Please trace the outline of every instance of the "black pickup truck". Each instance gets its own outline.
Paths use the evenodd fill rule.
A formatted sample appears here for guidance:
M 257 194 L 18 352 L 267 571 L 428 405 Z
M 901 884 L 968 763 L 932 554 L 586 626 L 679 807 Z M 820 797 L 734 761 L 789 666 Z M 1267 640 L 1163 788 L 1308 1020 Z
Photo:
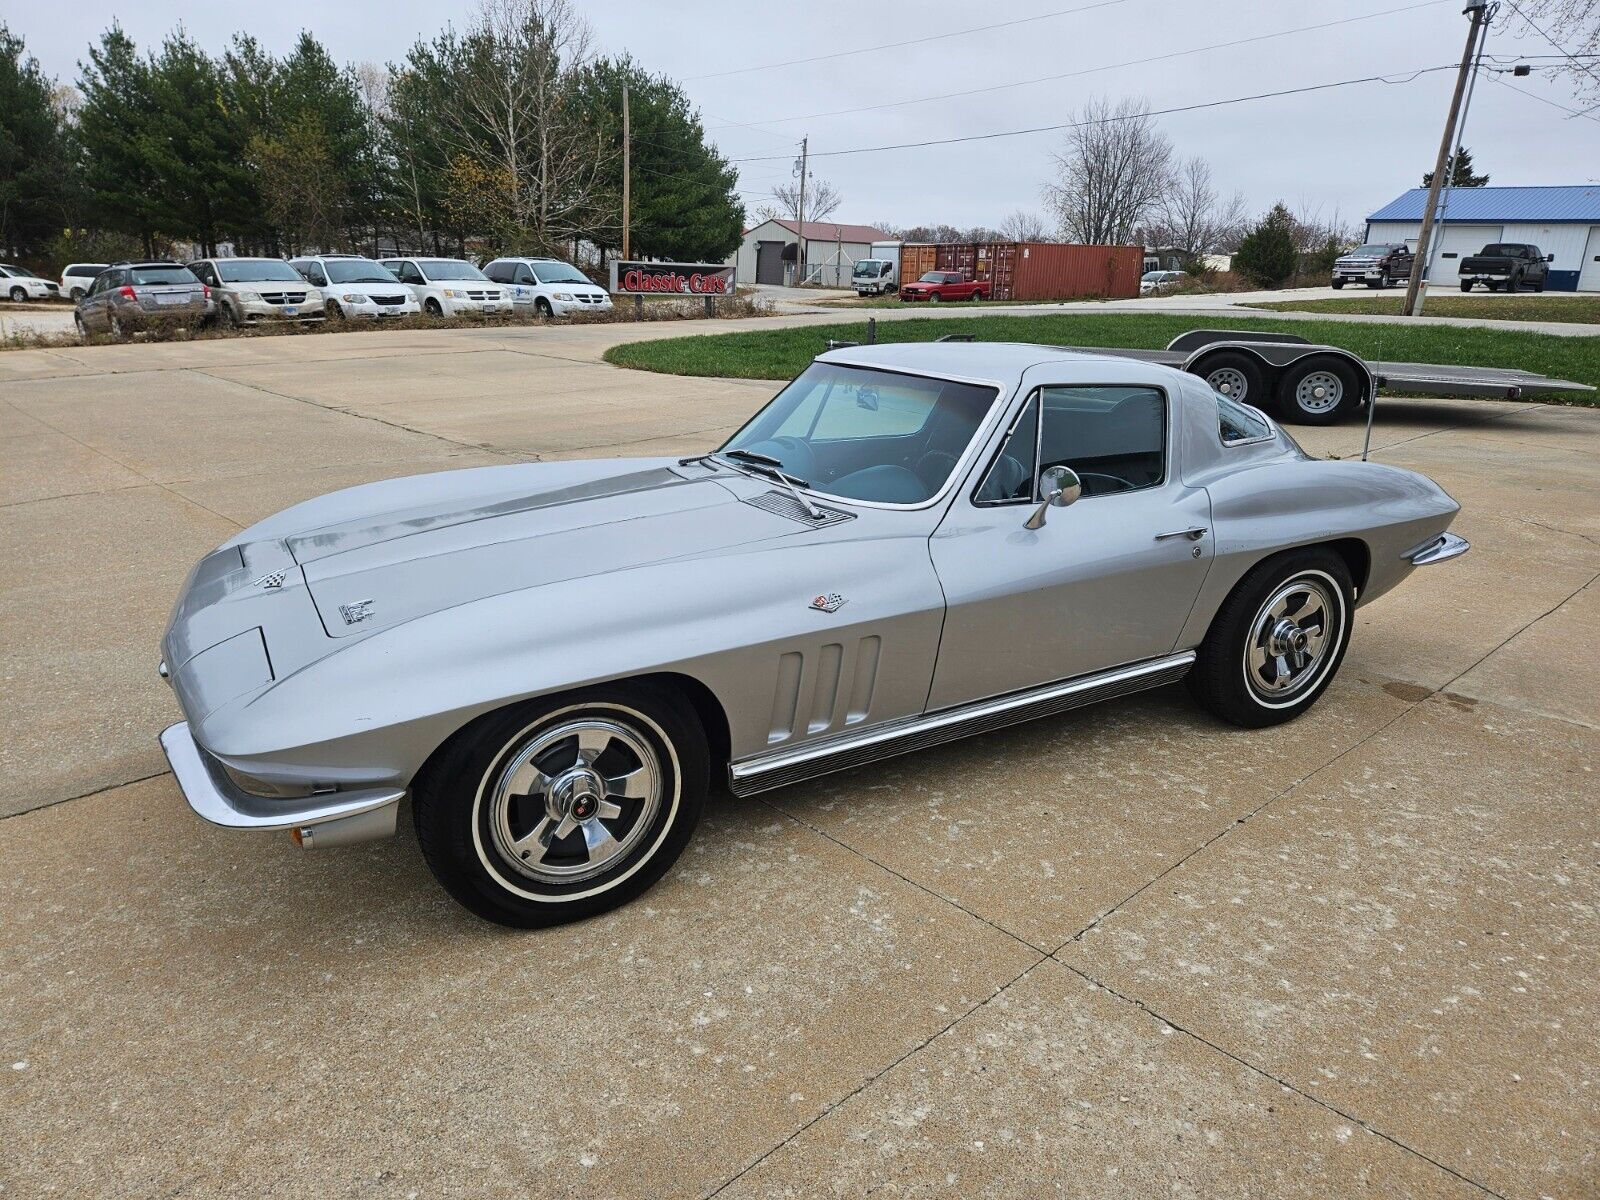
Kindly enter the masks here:
M 1413 254 L 1405 243 L 1379 243 L 1363 245 L 1339 257 L 1333 264 L 1331 286 L 1340 290 L 1347 282 L 1363 283 L 1372 288 L 1383 288 L 1408 280 L 1412 270 Z
M 1460 288 L 1463 292 L 1471 291 L 1474 284 L 1482 283 L 1490 290 L 1521 291 L 1525 285 L 1537 293 L 1544 290 L 1553 256 L 1543 254 L 1536 245 L 1516 243 L 1496 243 L 1487 245 L 1477 254 L 1464 258 L 1459 266 Z

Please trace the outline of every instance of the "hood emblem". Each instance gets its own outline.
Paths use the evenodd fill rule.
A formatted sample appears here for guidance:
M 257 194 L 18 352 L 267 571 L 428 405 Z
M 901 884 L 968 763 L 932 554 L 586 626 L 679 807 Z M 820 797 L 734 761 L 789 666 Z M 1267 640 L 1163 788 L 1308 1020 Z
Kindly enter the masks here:
M 830 614 L 835 612 L 847 602 L 845 597 L 838 593 L 818 594 L 810 603 L 811 609 Z
M 277 589 L 282 587 L 286 579 L 287 571 L 279 570 L 264 575 L 253 581 L 253 586 L 268 589 Z
M 373 615 L 372 608 L 374 601 L 370 598 L 346 604 L 339 605 L 339 612 L 347 625 L 353 625 L 369 619 Z

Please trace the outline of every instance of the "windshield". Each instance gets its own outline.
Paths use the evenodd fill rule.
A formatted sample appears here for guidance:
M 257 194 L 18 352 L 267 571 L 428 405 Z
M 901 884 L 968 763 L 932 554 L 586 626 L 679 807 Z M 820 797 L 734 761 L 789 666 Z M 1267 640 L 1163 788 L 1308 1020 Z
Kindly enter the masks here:
M 935 271 L 925 273 L 920 277 L 919 282 L 932 283 L 940 283 L 949 281 L 946 273 Z
M 477 267 L 462 260 L 444 260 L 418 259 L 417 265 L 427 279 L 434 281 L 460 280 L 483 281 L 488 278 Z
M 200 284 L 198 278 L 184 266 L 153 266 L 135 267 L 130 269 L 130 282 L 134 285 L 152 286 L 163 285 Z
M 538 281 L 543 284 L 570 283 L 586 284 L 591 281 L 574 267 L 565 263 L 539 263 L 531 265 Z
M 1389 253 L 1395 247 L 1383 244 L 1362 245 L 1349 253 L 1352 255 L 1371 256 L 1381 257 Z
M 887 266 L 887 260 L 866 259 L 858 261 L 854 266 L 853 274 L 857 275 L 874 277 L 878 275 L 883 267 Z
M 383 266 L 370 260 L 358 259 L 347 260 L 325 260 L 323 264 L 330 282 L 343 284 L 354 283 L 370 283 L 395 284 L 399 282 L 397 278 Z
M 305 280 L 285 262 L 278 260 L 239 259 L 235 260 L 215 260 L 214 265 L 219 279 L 226 283 L 253 282 L 290 282 L 304 285 Z
M 738 449 L 777 460 L 785 471 L 815 491 L 842 498 L 880 503 L 919 504 L 940 492 L 996 398 L 995 388 L 856 367 L 815 362 L 721 447 L 723 452 Z

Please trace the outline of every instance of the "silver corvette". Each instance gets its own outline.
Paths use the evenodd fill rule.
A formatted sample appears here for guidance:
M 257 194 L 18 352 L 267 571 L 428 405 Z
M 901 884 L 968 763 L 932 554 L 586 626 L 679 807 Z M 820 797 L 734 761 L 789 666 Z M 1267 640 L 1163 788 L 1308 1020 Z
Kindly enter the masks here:
M 918 344 L 841 349 L 822 355 L 718 450 L 698 457 L 512 465 L 371 483 L 300 504 L 247 529 L 196 565 L 170 617 L 161 665 L 187 718 L 160 738 L 190 806 L 225 828 L 289 831 L 303 847 L 338 845 L 391 834 L 406 795 L 428 865 L 452 896 L 483 917 L 515 926 L 546 925 L 606 910 L 649 888 L 686 846 L 714 773 L 740 796 L 1184 678 L 1198 703 L 1226 722 L 1257 728 L 1298 717 L 1325 691 L 1347 650 L 1354 608 L 1383 596 L 1415 567 L 1460 556 L 1467 543 L 1446 531 L 1459 506 L 1427 477 L 1385 465 L 1311 459 L 1270 419 L 1170 367 L 1026 345 Z

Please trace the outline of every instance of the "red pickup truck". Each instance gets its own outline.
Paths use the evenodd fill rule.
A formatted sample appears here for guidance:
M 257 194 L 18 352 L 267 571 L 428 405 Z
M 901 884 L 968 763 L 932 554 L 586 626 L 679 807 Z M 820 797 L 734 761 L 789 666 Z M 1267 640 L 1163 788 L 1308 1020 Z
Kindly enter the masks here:
M 956 300 L 983 300 L 988 294 L 988 283 L 968 279 L 959 271 L 935 271 L 925 272 L 916 282 L 903 285 L 899 294 L 901 299 L 907 301 L 926 300 L 931 303 Z

